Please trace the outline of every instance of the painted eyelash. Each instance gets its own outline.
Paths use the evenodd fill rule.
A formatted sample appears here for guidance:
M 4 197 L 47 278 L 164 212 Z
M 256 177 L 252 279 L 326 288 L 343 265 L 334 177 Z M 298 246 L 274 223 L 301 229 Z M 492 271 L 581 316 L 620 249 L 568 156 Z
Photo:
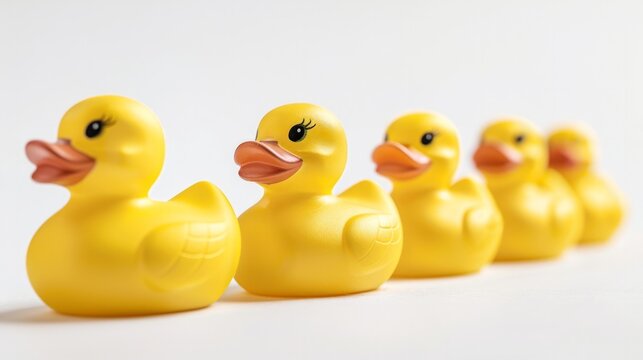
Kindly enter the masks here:
M 115 124 L 116 122 L 112 116 L 108 115 L 104 115 L 98 120 L 101 121 L 103 125 L 107 126 L 111 126 Z
M 315 127 L 316 126 L 316 122 L 315 124 L 312 123 L 312 119 L 309 119 L 307 124 L 306 121 L 305 117 L 300 124 L 301 125 L 307 130 L 309 130 Z M 313 124 L 312 125 L 312 126 L 309 125 Z

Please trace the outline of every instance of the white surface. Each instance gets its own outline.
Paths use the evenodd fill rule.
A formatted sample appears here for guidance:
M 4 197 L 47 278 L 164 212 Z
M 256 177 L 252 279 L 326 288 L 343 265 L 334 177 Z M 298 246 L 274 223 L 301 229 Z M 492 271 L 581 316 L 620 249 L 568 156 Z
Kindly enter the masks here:
M 384 4 L 366 1 L 285 2 L 139 1 L 36 1 L 0 0 L 0 229 L 0 358 L 149 358 L 212 358 L 286 354 L 388 359 L 400 354 L 420 358 L 573 358 L 642 358 L 643 276 L 640 213 L 643 200 L 641 158 L 643 140 L 643 4 L 639 1 L 392 1 Z M 450 117 L 460 129 L 463 147 L 461 174 L 471 174 L 470 156 L 483 123 L 503 113 L 527 116 L 547 131 L 559 120 L 582 120 L 596 129 L 601 142 L 599 167 L 618 183 L 630 201 L 629 223 L 611 247 L 573 251 L 564 260 L 552 263 L 492 266 L 478 276 L 388 283 L 379 291 L 357 296 L 311 300 L 255 301 L 234 286 L 216 306 L 202 311 L 158 317 L 111 320 L 87 320 L 57 316 L 42 306 L 31 290 L 23 266 L 28 242 L 38 226 L 64 203 L 67 195 L 62 188 L 35 185 L 28 179 L 32 168 L 23 154 L 23 145 L 31 138 L 54 139 L 59 117 L 77 100 L 100 93 L 117 93 L 140 99 L 158 112 L 166 131 L 168 155 L 163 173 L 151 194 L 165 200 L 200 178 L 219 184 L 239 213 L 259 198 L 259 187 L 239 180 L 231 156 L 237 144 L 254 136 L 257 122 L 270 109 L 285 102 L 308 101 L 328 107 L 344 122 L 349 142 L 349 162 L 339 190 L 366 176 L 389 186 L 374 174 L 369 155 L 393 117 L 412 109 L 433 109 Z
M 57 315 L 33 302 L 8 306 L 0 312 L 4 352 L 12 359 L 27 354 L 41 358 L 79 359 L 152 358 L 156 359 L 255 358 L 342 358 L 355 359 L 392 358 L 449 359 L 456 358 L 505 359 L 640 359 L 643 354 L 641 339 L 643 324 L 640 266 L 641 253 L 628 253 L 623 246 L 618 245 L 605 249 L 587 249 L 570 253 L 563 261 L 531 264 L 493 266 L 476 276 L 426 280 L 395 280 L 387 283 L 378 291 L 354 296 L 298 300 L 260 298 L 248 295 L 236 286 L 232 287 L 217 304 L 205 310 L 145 318 L 119 319 L 80 319 Z

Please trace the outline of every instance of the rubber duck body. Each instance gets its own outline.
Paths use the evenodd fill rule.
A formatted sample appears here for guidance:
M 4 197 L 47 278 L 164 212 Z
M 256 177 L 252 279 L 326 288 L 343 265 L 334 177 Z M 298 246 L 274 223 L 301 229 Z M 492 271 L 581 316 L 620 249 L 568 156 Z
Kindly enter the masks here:
M 443 116 L 433 113 L 412 113 L 397 119 L 387 128 L 385 142 L 372 152 L 377 172 L 393 181 L 393 190 L 391 194 L 398 208 L 404 229 L 403 251 L 395 275 L 401 277 L 427 277 L 456 275 L 476 272 L 492 261 L 500 241 L 502 229 L 502 219 L 490 193 L 483 185 L 467 177 L 453 184 L 452 179 L 457 168 L 459 159 L 459 141 L 457 131 L 451 122 Z
M 338 196 L 333 195 L 333 189 L 344 170 L 347 153 L 347 146 L 343 128 L 335 116 L 327 110 L 315 105 L 299 103 L 281 106 L 267 113 L 259 124 L 256 140 L 242 143 L 235 152 L 235 160 L 240 166 L 239 174 L 243 179 L 259 183 L 265 189 L 262 199 L 239 217 L 242 237 L 242 252 L 236 281 L 249 292 L 265 296 L 298 297 L 329 296 L 361 292 L 376 289 L 391 276 L 398 262 L 402 247 L 402 231 L 398 214 L 393 202 L 385 192 L 371 181 L 361 181 Z
M 505 261 L 557 258 L 571 245 L 578 241 L 582 225 L 582 213 L 573 193 L 562 177 L 554 171 L 547 169 L 548 156 L 545 141 L 536 128 L 524 119 L 510 118 L 496 121 L 487 127 L 483 133 L 481 143 L 474 156 L 474 162 L 485 177 L 489 188 L 503 216 L 504 226 L 501 243 L 495 260 Z
M 624 213 L 624 205 L 621 197 L 615 186 L 606 179 L 595 172 L 594 165 L 595 149 L 590 131 L 580 126 L 568 126 L 555 131 L 549 136 L 550 167 L 558 171 L 565 179 L 574 191 L 583 209 L 585 221 L 579 244 L 598 244 L 606 242 L 610 239 L 621 223 Z
M 38 167 L 32 176 L 36 182 L 60 184 L 66 187 L 71 195 L 69 202 L 41 226 L 30 243 L 27 258 L 28 275 L 33 287 L 42 300 L 56 311 L 67 314 L 91 316 L 127 316 L 182 311 L 208 306 L 219 298 L 233 277 L 239 256 L 240 235 L 236 216 L 224 195 L 213 185 L 207 182 L 199 182 L 165 203 L 148 198 L 148 191 L 161 171 L 164 155 L 164 138 L 158 119 L 151 110 L 139 102 L 121 96 L 99 96 L 84 100 L 71 108 L 61 120 L 57 142 L 30 141 L 26 147 L 27 156 Z

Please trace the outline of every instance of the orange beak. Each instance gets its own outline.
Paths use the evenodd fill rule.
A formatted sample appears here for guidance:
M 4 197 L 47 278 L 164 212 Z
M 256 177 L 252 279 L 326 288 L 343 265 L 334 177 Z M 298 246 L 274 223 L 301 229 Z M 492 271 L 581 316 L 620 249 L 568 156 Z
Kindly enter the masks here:
M 299 170 L 303 163 L 303 160 L 279 146 L 276 141 L 248 141 L 239 145 L 236 150 L 234 156 L 234 160 L 240 167 L 239 176 L 245 180 L 265 184 L 274 184 L 286 180 Z
M 500 173 L 512 170 L 521 163 L 520 154 L 510 148 L 496 144 L 482 143 L 474 153 L 473 160 L 477 168 L 483 172 L 496 173 Z
M 405 180 L 413 178 L 419 175 L 428 169 L 430 165 L 430 159 L 419 152 L 396 142 L 387 142 L 376 147 L 372 154 L 372 159 L 376 165 L 376 172 L 384 176 L 397 180 Z
M 28 158 L 31 162 L 37 166 L 36 170 L 32 173 L 32 179 L 37 182 L 44 183 L 54 183 L 65 186 L 73 185 L 81 181 L 91 170 L 95 164 L 95 160 L 72 147 L 68 140 L 60 140 L 55 143 L 49 143 L 38 140 L 34 140 L 27 143 L 25 150 Z
M 573 168 L 580 164 L 580 162 L 574 154 L 563 146 L 549 146 L 549 167 L 559 170 L 565 170 Z

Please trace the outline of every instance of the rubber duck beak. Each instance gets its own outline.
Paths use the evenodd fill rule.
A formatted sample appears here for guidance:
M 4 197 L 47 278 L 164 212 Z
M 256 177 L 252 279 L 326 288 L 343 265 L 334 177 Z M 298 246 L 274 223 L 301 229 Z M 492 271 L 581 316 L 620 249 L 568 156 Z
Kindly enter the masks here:
M 239 176 L 245 180 L 265 184 L 274 184 L 286 180 L 299 170 L 303 163 L 303 160 L 278 145 L 277 141 L 248 141 L 239 145 L 236 150 L 234 156 L 234 160 L 240 167 Z
M 473 160 L 477 168 L 483 172 L 496 173 L 500 173 L 512 170 L 521 163 L 521 157 L 518 152 L 500 144 L 482 143 L 474 153 Z
M 383 176 L 397 180 L 405 180 L 413 178 L 419 175 L 428 169 L 431 163 L 430 159 L 421 153 L 415 150 L 396 142 L 387 142 L 375 148 L 372 154 L 372 159 L 376 165 L 376 172 Z
M 91 170 L 95 163 L 94 159 L 75 149 L 68 140 L 59 140 L 55 143 L 50 143 L 38 140 L 34 140 L 27 143 L 25 150 L 28 158 L 37 167 L 32 175 L 32 179 L 37 182 L 44 183 L 54 183 L 65 186 L 73 185 L 81 181 Z
M 574 154 L 568 149 L 563 146 L 557 145 L 559 146 L 549 146 L 549 167 L 554 169 L 561 170 L 566 170 L 571 169 L 575 167 L 581 163 Z

